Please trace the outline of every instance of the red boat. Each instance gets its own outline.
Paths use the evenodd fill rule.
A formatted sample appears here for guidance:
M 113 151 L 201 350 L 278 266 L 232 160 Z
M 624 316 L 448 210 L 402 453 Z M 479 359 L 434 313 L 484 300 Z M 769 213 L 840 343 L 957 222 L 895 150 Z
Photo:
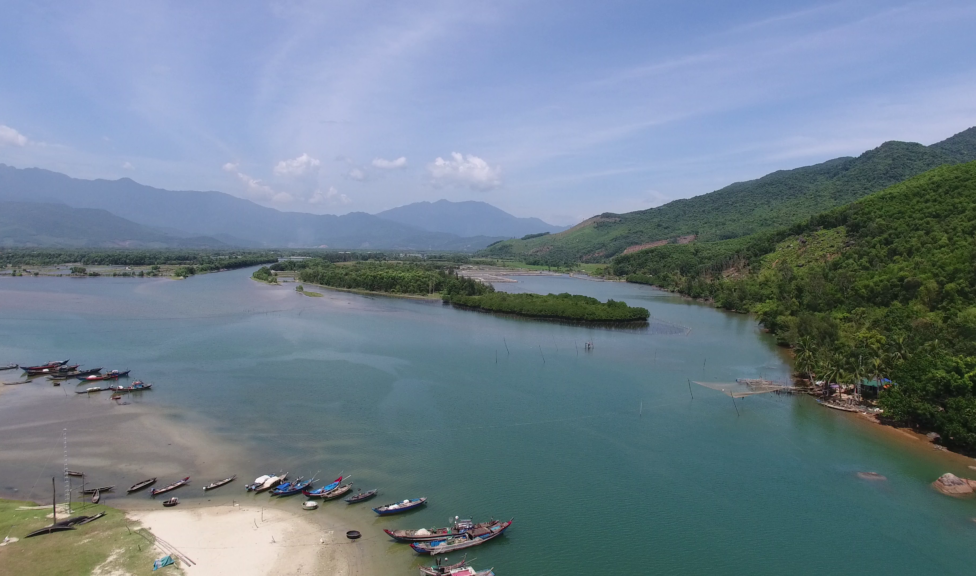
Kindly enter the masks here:
M 84 377 L 80 377 L 81 380 L 87 382 L 91 382 L 107 380 L 112 380 L 127 376 L 130 372 L 130 370 L 122 371 L 114 370 L 110 372 L 103 375 L 92 375 Z
M 48 369 L 56 369 L 59 367 L 67 364 L 68 360 L 63 361 L 52 361 L 48 363 L 43 365 L 27 367 L 20 367 L 25 371 L 38 371 Z

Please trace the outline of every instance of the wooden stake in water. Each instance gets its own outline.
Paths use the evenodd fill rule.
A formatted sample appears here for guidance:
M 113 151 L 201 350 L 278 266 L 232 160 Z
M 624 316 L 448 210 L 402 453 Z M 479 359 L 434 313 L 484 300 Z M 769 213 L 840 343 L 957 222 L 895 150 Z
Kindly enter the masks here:
M 503 336 L 503 341 L 505 345 L 506 349 L 507 355 L 510 356 L 510 351 L 507 345 L 507 341 Z
M 642 402 L 641 400 L 640 406 L 639 417 L 642 417 Z
M 736 405 L 734 395 L 729 394 L 732 399 L 733 404 L 735 408 L 737 415 L 737 417 L 739 417 L 739 413 Z
M 541 345 L 539 345 L 540 353 L 540 354 L 542 357 L 544 364 L 546 363 L 546 362 L 543 351 L 542 350 Z
M 692 400 L 694 399 L 691 384 L 690 379 L 688 379 L 688 383 L 689 391 Z

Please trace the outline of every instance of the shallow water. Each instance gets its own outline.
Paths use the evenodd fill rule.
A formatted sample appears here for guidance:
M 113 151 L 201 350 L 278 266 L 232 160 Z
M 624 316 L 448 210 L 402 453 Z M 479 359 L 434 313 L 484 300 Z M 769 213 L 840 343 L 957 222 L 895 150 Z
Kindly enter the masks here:
M 719 392 L 688 384 L 688 379 L 730 383 L 737 378 L 787 378 L 785 356 L 748 316 L 723 313 L 644 286 L 549 277 L 522 277 L 502 290 L 579 293 L 646 306 L 655 320 L 645 329 L 606 329 L 499 317 L 413 300 L 369 297 L 326 291 L 323 298 L 300 297 L 289 285 L 274 288 L 248 280 L 250 270 L 200 276 L 187 280 L 0 278 L 0 364 L 70 357 L 87 365 L 133 368 L 133 376 L 157 385 L 131 402 L 180 415 L 178 423 L 201 428 L 213 439 L 247 448 L 214 471 L 204 462 L 186 463 L 208 479 L 236 472 L 243 480 L 278 469 L 330 480 L 344 471 L 363 489 L 380 487 L 375 504 L 416 496 L 431 498 L 426 509 L 379 521 L 368 509 L 326 504 L 370 537 L 386 563 L 411 575 L 418 560 L 406 546 L 382 543 L 381 527 L 442 526 L 449 516 L 516 517 L 507 536 L 470 552 L 478 567 L 494 566 L 499 576 L 628 573 L 819 574 L 823 573 L 970 574 L 976 537 L 976 503 L 939 496 L 927 484 L 943 472 L 967 473 L 874 434 L 863 434 L 850 416 L 823 409 L 807 398 L 764 395 L 733 401 Z M 35 382 L 0 394 L 0 422 L 54 397 L 69 408 L 90 400 Z M 0 458 L 0 486 L 29 486 L 37 472 Z M 857 471 L 874 471 L 888 477 L 883 483 L 860 480 Z M 299 498 L 276 503 L 299 508 Z M 140 471 L 126 470 L 125 481 Z

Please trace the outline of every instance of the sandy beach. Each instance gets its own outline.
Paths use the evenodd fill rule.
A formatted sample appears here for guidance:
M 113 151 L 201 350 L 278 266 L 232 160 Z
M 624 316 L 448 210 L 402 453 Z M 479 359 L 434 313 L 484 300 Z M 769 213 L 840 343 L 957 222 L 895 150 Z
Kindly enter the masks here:
M 325 526 L 302 517 L 303 512 L 294 512 L 249 505 L 227 506 L 129 512 L 128 516 L 156 535 L 161 557 L 173 551 L 193 562 L 180 561 L 180 565 L 185 574 L 203 576 L 234 576 L 242 574 L 329 574 L 337 576 L 361 576 L 366 574 L 364 548 L 357 542 L 348 540 L 336 526 Z

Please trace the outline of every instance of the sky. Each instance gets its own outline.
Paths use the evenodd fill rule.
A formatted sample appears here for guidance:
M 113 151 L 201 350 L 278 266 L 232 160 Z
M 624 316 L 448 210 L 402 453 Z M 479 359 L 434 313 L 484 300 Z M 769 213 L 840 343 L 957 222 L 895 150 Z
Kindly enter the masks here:
M 968 0 L 820 2 L 778 1 L 510 1 L 472 2 L 428 0 L 138 2 L 13 0 L 0 11 L 0 164 L 56 170 L 78 178 L 129 178 L 158 188 L 222 191 L 282 210 L 322 213 L 375 212 L 421 200 L 483 200 L 518 216 L 536 216 L 555 224 L 572 224 L 599 213 L 646 209 L 776 171 L 861 153 L 891 139 L 932 144 L 976 124 L 976 2 Z

